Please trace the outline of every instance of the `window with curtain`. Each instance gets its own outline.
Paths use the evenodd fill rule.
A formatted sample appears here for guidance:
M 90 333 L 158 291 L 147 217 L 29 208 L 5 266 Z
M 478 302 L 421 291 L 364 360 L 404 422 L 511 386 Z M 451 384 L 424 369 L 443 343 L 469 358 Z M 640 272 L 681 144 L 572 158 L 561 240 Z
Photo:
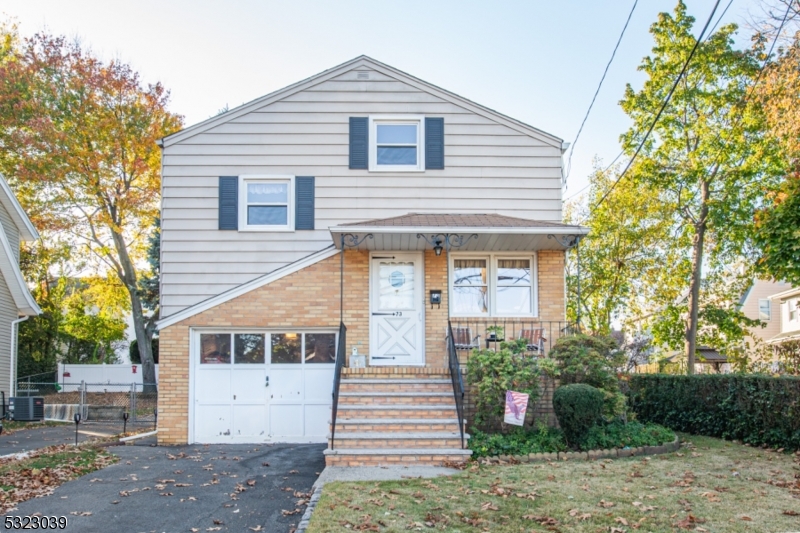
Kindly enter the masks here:
M 518 314 L 527 315 L 532 313 L 532 270 L 531 259 L 498 259 L 496 271 L 496 313 L 509 315 Z
M 452 311 L 457 314 L 488 314 L 488 294 L 487 259 L 455 259 L 453 270 L 453 294 Z
M 457 316 L 534 316 L 536 312 L 535 293 L 535 273 L 533 257 L 503 257 L 498 254 L 488 254 L 484 257 L 461 258 L 457 256 L 452 260 L 451 277 L 451 313 Z

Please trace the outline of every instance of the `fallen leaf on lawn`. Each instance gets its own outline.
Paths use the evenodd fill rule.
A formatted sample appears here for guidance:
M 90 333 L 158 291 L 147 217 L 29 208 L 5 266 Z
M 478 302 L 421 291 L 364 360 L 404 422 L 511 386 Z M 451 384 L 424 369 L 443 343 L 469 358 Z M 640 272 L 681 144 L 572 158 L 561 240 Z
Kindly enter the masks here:
M 625 518 L 621 517 L 616 517 L 615 520 L 616 523 L 619 523 L 625 526 L 627 526 L 629 525 L 627 520 Z
M 615 503 L 606 501 L 603 499 L 602 498 L 598 505 L 604 508 L 609 508 L 615 506 Z
M 481 509 L 483 510 L 487 510 L 498 511 L 499 509 L 498 507 L 490 502 L 486 502 L 482 504 Z
M 750 517 L 745 515 L 745 516 L 740 517 L 741 520 L 746 521 L 752 521 L 752 517 L 751 519 Z
M 791 510 L 784 510 L 782 514 L 790 516 L 800 516 L 800 512 L 795 511 Z

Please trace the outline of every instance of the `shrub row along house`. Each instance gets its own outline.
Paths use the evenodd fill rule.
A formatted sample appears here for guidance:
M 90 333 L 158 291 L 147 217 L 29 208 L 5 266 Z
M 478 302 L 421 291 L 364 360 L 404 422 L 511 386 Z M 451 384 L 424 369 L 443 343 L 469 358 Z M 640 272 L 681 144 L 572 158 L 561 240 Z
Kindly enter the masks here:
M 465 458 L 459 373 L 456 352 L 499 340 L 499 335 L 535 337 L 536 351 L 558 335 L 565 319 L 565 250 L 587 232 L 585 228 L 562 224 L 562 140 L 362 55 L 355 59 L 163 139 L 159 442 L 329 442 L 327 464 L 373 464 L 410 461 L 434 463 Z

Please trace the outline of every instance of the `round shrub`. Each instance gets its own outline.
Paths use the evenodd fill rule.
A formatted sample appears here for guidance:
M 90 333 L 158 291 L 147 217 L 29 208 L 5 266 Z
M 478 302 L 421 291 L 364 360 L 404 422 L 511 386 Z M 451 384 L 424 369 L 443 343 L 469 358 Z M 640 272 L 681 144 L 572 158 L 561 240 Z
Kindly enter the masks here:
M 604 394 L 601 390 L 586 384 L 570 384 L 556 389 L 553 396 L 553 407 L 559 423 L 570 446 L 580 446 L 585 440 L 589 431 L 602 417 L 604 401 Z

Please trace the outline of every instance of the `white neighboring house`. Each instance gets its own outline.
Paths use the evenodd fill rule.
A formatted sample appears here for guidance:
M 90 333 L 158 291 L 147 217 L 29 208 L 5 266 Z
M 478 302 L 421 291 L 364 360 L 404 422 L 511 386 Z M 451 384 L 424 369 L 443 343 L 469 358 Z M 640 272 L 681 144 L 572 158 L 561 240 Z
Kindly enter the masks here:
M 800 341 L 800 288 L 794 288 L 772 295 L 769 299 L 780 304 L 780 332 L 776 335 L 768 340 L 769 343 L 775 345 L 785 343 L 792 341 Z
M 17 338 L 18 324 L 32 316 L 41 315 L 41 310 L 35 301 L 26 284 L 19 267 L 20 240 L 31 241 L 39 238 L 38 233 L 16 198 L 5 179 L 0 175 L 0 224 L 3 228 L 0 232 L 0 389 L 7 397 L 15 395 L 17 351 Z

